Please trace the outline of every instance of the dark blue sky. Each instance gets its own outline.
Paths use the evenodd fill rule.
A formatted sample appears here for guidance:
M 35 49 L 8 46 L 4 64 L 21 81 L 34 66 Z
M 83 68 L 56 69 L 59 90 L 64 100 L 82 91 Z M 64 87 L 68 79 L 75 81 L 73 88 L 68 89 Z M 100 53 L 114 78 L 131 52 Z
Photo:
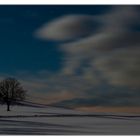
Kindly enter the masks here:
M 61 66 L 63 57 L 64 54 L 59 50 L 57 46 L 60 45 L 56 42 L 47 41 L 42 41 L 38 39 L 33 36 L 34 31 L 38 28 L 43 24 L 46 23 L 51 20 L 63 15 L 76 14 L 86 14 L 90 15 L 104 13 L 111 8 L 109 6 L 103 7 L 105 6 L 94 6 L 94 8 L 91 6 L 0 6 L 0 39 L 1 37 L 0 46 L 0 72 L 2 73 L 15 74 L 16 72 L 23 71 L 28 71 L 33 73 L 39 71 L 37 70 L 42 70 L 55 71 L 59 70 Z

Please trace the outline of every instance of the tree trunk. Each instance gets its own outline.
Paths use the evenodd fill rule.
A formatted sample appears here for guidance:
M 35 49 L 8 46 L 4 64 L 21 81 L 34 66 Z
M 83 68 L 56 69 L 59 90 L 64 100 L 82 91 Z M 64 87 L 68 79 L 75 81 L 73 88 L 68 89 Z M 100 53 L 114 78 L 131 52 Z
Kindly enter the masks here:
M 7 102 L 7 111 L 10 111 L 10 104 L 11 103 Z

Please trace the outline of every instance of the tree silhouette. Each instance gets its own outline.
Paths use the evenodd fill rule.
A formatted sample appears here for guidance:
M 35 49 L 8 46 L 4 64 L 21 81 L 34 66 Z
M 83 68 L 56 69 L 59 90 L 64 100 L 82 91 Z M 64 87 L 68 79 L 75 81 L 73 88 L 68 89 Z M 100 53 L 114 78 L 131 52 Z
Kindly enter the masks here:
M 19 81 L 13 78 L 7 78 L 3 80 L 0 82 L 0 99 L 2 102 L 7 104 L 7 111 L 10 111 L 10 107 L 11 103 L 12 103 L 18 100 L 24 100 L 25 98 L 26 92 L 21 85 Z

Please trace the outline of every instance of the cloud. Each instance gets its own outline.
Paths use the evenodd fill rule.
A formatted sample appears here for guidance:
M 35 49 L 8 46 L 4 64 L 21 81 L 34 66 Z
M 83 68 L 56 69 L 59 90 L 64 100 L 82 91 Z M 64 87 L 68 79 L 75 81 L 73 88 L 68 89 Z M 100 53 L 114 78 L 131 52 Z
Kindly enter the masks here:
M 30 101 L 43 104 L 49 105 L 49 104 L 51 105 L 56 103 L 59 102 L 66 100 L 70 100 L 76 98 L 76 94 L 73 92 L 71 93 L 70 91 L 62 90 L 61 91 L 53 92 L 49 91 L 48 95 L 47 93 L 43 93 L 38 91 L 39 92 L 34 92 L 34 94 L 30 94 L 28 97 L 28 101 Z
M 58 73 L 41 76 L 41 82 L 45 82 L 47 86 L 45 90 L 37 93 L 46 92 L 46 97 L 48 97 L 52 103 L 65 106 L 74 106 L 81 105 L 87 106 L 91 105 L 98 106 L 127 106 L 132 105 L 139 106 L 140 68 L 140 44 L 139 37 L 140 35 L 139 30 L 135 30 L 133 26 L 137 23 L 140 27 L 139 19 L 139 15 L 137 11 L 137 6 L 114 6 L 111 11 L 106 14 L 102 15 L 96 15 L 96 17 L 88 15 L 70 15 L 61 17 L 51 22 L 46 24 L 37 30 L 36 33 L 37 37 L 48 40 L 50 39 L 56 41 L 69 41 L 67 42 L 61 42 L 59 47 L 64 54 L 62 69 Z M 98 22 L 101 24 L 95 32 L 95 26 L 90 23 Z M 110 88 L 114 88 L 114 90 L 109 92 Z M 58 97 L 59 93 L 62 99 L 62 100 Z M 126 91 L 120 88 L 126 88 Z M 64 90 L 67 94 L 63 94 Z M 88 22 L 91 26 L 86 24 Z M 132 89 L 131 93 L 128 92 Z
M 89 34 L 93 33 L 94 30 L 96 30 L 96 28 L 93 28 L 94 23 L 95 24 L 93 19 L 92 16 L 76 15 L 69 15 L 57 19 L 47 24 L 45 24 L 41 27 L 35 32 L 36 37 L 43 39 L 47 39 L 58 40 L 62 41 L 71 40 L 77 38 L 78 38 L 89 35 Z
M 118 86 L 125 86 L 139 88 L 140 86 L 140 48 L 138 47 L 132 47 L 134 48 L 125 49 L 117 51 L 116 51 L 105 57 L 101 57 L 96 60 L 95 59 L 95 64 L 98 69 L 102 72 L 104 76 L 108 81 L 111 84 Z
M 113 6 L 111 11 L 101 17 L 101 21 L 102 21 L 104 25 L 101 30 L 105 32 L 114 32 L 118 33 L 127 32 L 131 25 L 135 22 L 139 22 L 139 18 L 138 20 L 139 14 L 139 7 L 137 6 L 131 6 L 127 5 L 125 6 L 121 5 L 119 6 Z
M 102 107 L 100 106 L 109 107 L 125 107 L 132 106 L 130 107 L 140 106 L 140 104 L 139 100 L 140 96 L 139 92 L 135 93 L 134 94 L 134 90 L 129 90 L 120 89 L 123 91 L 119 91 L 119 93 L 117 93 L 118 91 L 117 90 L 113 92 L 109 91 L 105 93 L 106 92 L 102 93 L 100 92 L 97 94 L 96 92 L 94 95 L 90 96 L 86 96 L 86 98 L 76 97 L 73 99 L 69 99 L 54 103 L 53 105 L 62 106 L 71 107 L 71 108 L 88 107 Z M 92 91 L 93 93 L 93 90 Z
M 95 58 L 99 58 L 102 56 L 107 54 L 107 56 L 109 52 L 113 50 L 117 50 L 117 49 L 130 46 L 134 41 L 129 37 L 123 37 L 128 35 L 123 34 L 125 35 L 120 34 L 118 35 L 110 33 L 99 33 L 101 34 L 97 35 L 78 41 L 70 43 L 64 44 L 61 46 L 62 50 L 66 53 L 65 61 L 64 62 L 64 66 L 62 70 L 63 73 L 70 74 L 74 74 L 78 69 L 82 69 L 83 64 L 86 64 L 89 70 L 92 71 L 96 71 L 98 69 L 94 66 L 94 62 Z M 90 69 L 91 67 L 91 70 Z
M 139 68 L 140 66 L 139 59 L 140 61 L 139 54 L 139 49 L 140 43 L 139 39 L 140 33 L 133 28 L 133 26 L 136 22 L 140 27 L 138 11 L 136 6 L 115 6 L 117 7 L 108 13 L 109 14 L 101 15 L 99 18 L 103 25 L 96 34 L 74 41 L 67 43 L 61 45 L 61 49 L 67 54 L 65 59 L 64 66 L 61 72 L 68 74 L 73 74 L 80 70 L 79 69 L 83 70 L 83 63 L 86 63 L 86 68 L 87 66 L 89 71 L 93 71 L 96 73 L 92 76 L 91 74 L 91 80 L 97 73 L 101 73 L 96 78 L 104 81 L 104 80 L 110 84 L 116 86 L 124 86 L 138 88 L 140 87 L 139 82 L 140 84 L 140 72 Z

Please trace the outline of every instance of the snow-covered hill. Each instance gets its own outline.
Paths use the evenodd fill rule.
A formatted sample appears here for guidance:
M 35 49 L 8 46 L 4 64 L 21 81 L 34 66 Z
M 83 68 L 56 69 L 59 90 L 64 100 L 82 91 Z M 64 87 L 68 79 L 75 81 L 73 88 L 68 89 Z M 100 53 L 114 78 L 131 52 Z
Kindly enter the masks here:
M 12 117 L 17 116 L 18 117 L 34 116 L 40 116 L 47 115 L 45 116 L 51 115 L 70 114 L 79 114 L 83 113 L 79 111 L 75 111 L 71 109 L 61 108 L 57 107 L 47 106 L 39 104 L 32 103 L 28 102 L 20 102 L 18 106 L 16 105 L 11 106 L 11 111 L 7 112 L 6 110 L 6 106 L 4 105 L 0 106 L 0 117 L 4 116 L 7 117 L 14 116 Z
M 13 111 L 7 112 L 6 110 L 6 106 L 0 106 L 0 134 L 33 134 L 43 135 L 50 134 L 68 134 L 79 135 L 77 134 L 84 135 L 91 134 L 95 135 L 114 134 L 140 134 L 140 117 L 133 115 L 115 114 L 99 113 L 101 114 L 95 113 L 88 113 L 77 111 L 70 109 L 55 107 L 48 106 L 36 104 L 26 102 L 22 102 L 19 106 L 12 106 L 11 109 Z

